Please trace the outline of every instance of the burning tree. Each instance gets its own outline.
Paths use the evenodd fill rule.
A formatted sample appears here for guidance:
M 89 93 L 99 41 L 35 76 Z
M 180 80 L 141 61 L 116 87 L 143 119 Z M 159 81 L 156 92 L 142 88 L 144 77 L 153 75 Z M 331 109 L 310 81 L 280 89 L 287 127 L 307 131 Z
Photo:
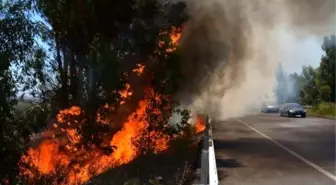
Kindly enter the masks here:
M 182 3 L 174 4 L 155 0 L 145 1 L 71 1 L 59 0 L 55 1 L 35 0 L 36 7 L 50 27 L 43 27 L 44 38 L 53 50 L 55 60 L 50 60 L 56 67 L 58 84 L 55 88 L 52 97 L 54 103 L 51 110 L 54 121 L 49 122 L 47 129 L 30 146 L 21 158 L 20 164 L 20 176 L 29 184 L 45 183 L 50 184 L 83 184 L 93 177 L 107 170 L 127 163 L 141 155 L 155 154 L 167 149 L 170 141 L 183 133 L 177 129 L 174 133 L 167 121 L 173 112 L 183 113 L 181 124 L 183 128 L 189 118 L 188 111 L 177 110 L 178 101 L 174 96 L 179 87 L 179 83 L 184 77 L 179 65 L 182 55 L 178 45 L 182 32 L 182 24 L 186 19 L 183 12 L 185 7 Z

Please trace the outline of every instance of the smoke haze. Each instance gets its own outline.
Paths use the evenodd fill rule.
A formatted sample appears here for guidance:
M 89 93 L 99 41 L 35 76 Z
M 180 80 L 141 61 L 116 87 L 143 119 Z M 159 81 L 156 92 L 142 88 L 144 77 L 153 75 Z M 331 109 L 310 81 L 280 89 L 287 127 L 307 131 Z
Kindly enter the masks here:
M 335 0 L 275 0 L 271 1 L 255 0 L 251 1 L 243 0 L 208 0 L 204 1 L 194 0 L 185 0 L 191 20 L 187 24 L 181 42 L 185 57 L 184 68 L 188 78 L 187 84 L 183 84 L 184 90 L 179 94 L 184 104 L 189 106 L 193 110 L 206 113 L 218 119 L 224 119 L 252 114 L 259 112 L 258 105 L 263 101 L 273 101 L 277 100 L 273 91 L 276 84 L 276 70 L 279 62 L 283 61 L 284 47 L 286 43 L 282 43 L 277 36 L 281 30 L 286 30 L 299 39 L 303 39 L 308 36 L 322 36 L 330 34 L 330 27 L 335 20 Z

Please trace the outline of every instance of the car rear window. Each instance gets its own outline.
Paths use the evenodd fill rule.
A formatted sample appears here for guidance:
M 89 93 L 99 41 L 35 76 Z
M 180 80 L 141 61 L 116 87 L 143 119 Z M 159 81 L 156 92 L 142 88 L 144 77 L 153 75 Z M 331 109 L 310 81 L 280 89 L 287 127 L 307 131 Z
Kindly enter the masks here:
M 301 108 L 301 105 L 297 104 L 288 104 L 287 106 L 290 108 Z

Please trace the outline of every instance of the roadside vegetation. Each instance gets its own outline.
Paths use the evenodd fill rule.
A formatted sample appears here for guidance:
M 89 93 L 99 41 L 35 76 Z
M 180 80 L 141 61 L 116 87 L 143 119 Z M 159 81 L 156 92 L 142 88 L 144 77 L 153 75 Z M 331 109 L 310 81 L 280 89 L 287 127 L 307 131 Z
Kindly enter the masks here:
M 88 183 L 93 179 L 98 184 L 122 184 L 132 179 L 139 184 L 157 184 L 158 179 L 163 184 L 185 184 L 190 181 L 198 148 L 199 134 L 203 127 L 201 122 L 193 126 L 188 123 L 191 117 L 190 111 L 180 106 L 179 100 L 175 96 L 184 82 L 185 72 L 182 63 L 183 51 L 179 45 L 179 40 L 188 17 L 185 12 L 186 5 L 180 2 L 176 3 L 156 0 L 141 1 L 133 0 L 72 1 L 64 0 L 16 0 L 0 2 L 0 152 L 0 184 L 8 185 L 23 184 L 63 184 L 76 185 Z M 171 120 L 173 114 L 178 119 Z
M 304 66 L 300 74 L 296 73 L 290 74 L 285 73 L 281 65 L 278 69 L 278 74 L 277 78 L 279 83 L 276 89 L 276 93 L 278 98 L 278 103 L 293 102 L 297 102 L 307 106 L 313 106 L 307 109 L 308 111 L 308 116 L 335 116 L 336 107 L 335 100 L 335 93 L 336 89 L 335 84 L 335 63 L 336 35 L 325 36 L 321 47 L 322 47 L 324 54 L 321 59 L 320 64 L 317 68 L 310 66 Z
M 325 102 L 324 103 L 320 103 L 317 107 L 308 108 L 307 110 L 307 114 L 311 116 L 312 116 L 321 117 L 319 116 L 325 117 L 329 117 L 334 118 L 336 115 L 336 107 L 335 103 Z

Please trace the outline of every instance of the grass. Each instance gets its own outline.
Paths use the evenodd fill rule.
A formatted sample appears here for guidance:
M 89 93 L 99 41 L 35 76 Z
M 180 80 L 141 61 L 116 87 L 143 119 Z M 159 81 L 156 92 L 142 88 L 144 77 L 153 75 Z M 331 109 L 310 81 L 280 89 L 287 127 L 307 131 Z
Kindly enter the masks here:
M 307 111 L 308 116 L 325 117 L 335 117 L 336 115 L 336 104 L 334 103 L 322 102 L 324 103 L 320 103 L 317 107 L 308 108 Z

